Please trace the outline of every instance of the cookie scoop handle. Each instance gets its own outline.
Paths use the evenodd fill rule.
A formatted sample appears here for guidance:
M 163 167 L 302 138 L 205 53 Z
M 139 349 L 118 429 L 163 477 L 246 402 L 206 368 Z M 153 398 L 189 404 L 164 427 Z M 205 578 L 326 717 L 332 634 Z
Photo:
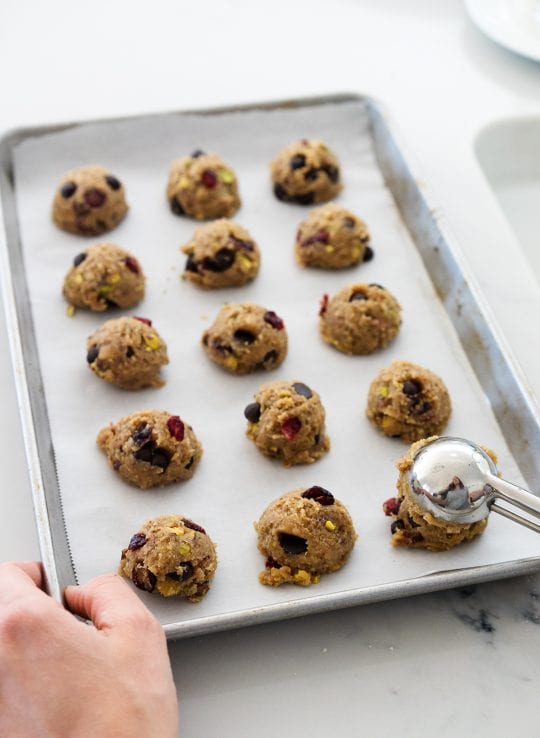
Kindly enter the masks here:
M 540 519 L 540 498 L 528 491 L 499 477 L 494 462 L 480 446 L 466 439 L 448 436 L 438 438 L 419 449 L 409 470 L 409 483 L 412 494 L 418 505 L 438 519 L 448 523 L 469 524 L 485 519 L 492 510 L 511 520 L 540 533 L 540 524 L 515 512 L 509 506 L 522 510 L 534 518 Z

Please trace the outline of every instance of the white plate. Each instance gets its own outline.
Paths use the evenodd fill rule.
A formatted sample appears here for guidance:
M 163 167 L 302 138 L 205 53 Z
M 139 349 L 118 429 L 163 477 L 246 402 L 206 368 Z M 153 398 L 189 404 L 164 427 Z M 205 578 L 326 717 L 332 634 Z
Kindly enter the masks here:
M 540 0 L 465 0 L 464 5 L 470 17 L 480 30 L 495 42 L 516 53 L 534 60 L 540 62 Z

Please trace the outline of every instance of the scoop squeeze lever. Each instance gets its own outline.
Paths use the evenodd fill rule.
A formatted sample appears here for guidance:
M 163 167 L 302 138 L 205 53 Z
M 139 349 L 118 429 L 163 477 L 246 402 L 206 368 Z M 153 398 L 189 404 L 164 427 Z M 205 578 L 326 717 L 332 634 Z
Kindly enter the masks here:
M 414 498 L 418 505 L 438 519 L 446 522 L 463 524 L 474 523 L 487 517 L 490 511 L 496 512 L 516 522 L 540 533 L 540 524 L 529 519 L 498 503 L 497 499 L 540 520 L 540 498 L 528 491 L 499 477 L 494 462 L 480 446 L 466 439 L 448 436 L 438 438 L 419 449 L 414 457 L 409 473 L 409 484 Z

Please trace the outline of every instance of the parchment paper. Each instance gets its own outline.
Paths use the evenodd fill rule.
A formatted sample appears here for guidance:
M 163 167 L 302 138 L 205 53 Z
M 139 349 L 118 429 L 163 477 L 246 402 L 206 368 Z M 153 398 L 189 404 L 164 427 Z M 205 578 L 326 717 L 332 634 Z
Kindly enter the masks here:
M 77 576 L 82 583 L 95 574 L 116 570 L 122 548 L 147 518 L 172 512 L 185 514 L 205 527 L 218 546 L 219 566 L 211 591 L 199 605 L 140 593 L 164 624 L 237 611 L 246 612 L 269 605 L 418 577 L 435 572 L 538 556 L 538 536 L 493 514 L 485 536 L 445 554 L 395 549 L 390 546 L 390 520 L 382 515 L 381 502 L 394 493 L 397 474 L 393 463 L 407 447 L 376 432 L 364 415 L 368 387 L 376 372 L 394 359 L 412 360 L 437 372 L 447 384 L 455 407 L 446 433 L 467 437 L 494 448 L 507 479 L 522 481 L 493 416 L 377 168 L 361 102 L 298 109 L 212 115 L 169 115 L 115 123 L 88 124 L 23 142 L 17 147 L 15 159 L 16 192 L 25 260 L 66 523 Z M 122 313 L 93 314 L 81 311 L 69 319 L 61 292 L 63 277 L 75 255 L 96 241 L 60 232 L 50 221 L 51 199 L 60 176 L 71 167 L 102 163 L 125 183 L 130 210 L 125 222 L 102 239 L 117 243 L 139 257 L 147 276 L 147 298 L 131 313 L 149 317 L 168 344 L 170 358 L 164 389 L 129 393 L 105 384 L 88 371 L 84 339 L 103 321 Z M 218 152 L 237 172 L 243 204 L 235 219 L 252 233 L 262 249 L 262 269 L 254 284 L 235 290 L 203 291 L 179 279 L 186 258 L 177 249 L 189 240 L 196 223 L 171 214 L 164 194 L 170 160 L 198 148 Z M 323 138 L 336 151 L 342 163 L 345 188 L 338 201 L 364 218 L 371 229 L 375 259 L 354 269 L 335 273 L 302 269 L 294 263 L 293 246 L 297 226 L 310 209 L 277 202 L 271 192 L 267 164 L 281 147 L 301 137 Z M 360 538 L 346 567 L 307 590 L 290 586 L 273 589 L 260 585 L 256 576 L 265 563 L 257 549 L 253 523 L 271 500 L 292 488 L 317 484 L 329 489 L 348 506 Z M 140 491 L 118 479 L 95 444 L 96 433 L 110 421 L 142 408 L 165 409 L 191 423 L 204 446 L 204 457 L 192 481 L 158 490 Z M 303 381 L 320 392 L 326 411 L 332 451 L 316 464 L 286 469 L 261 455 L 246 437 L 243 409 L 260 383 L 280 378 Z M 284 317 L 289 337 L 289 355 L 278 371 L 236 378 L 210 363 L 200 347 L 200 335 L 224 302 L 256 301 Z M 353 281 L 378 282 L 392 291 L 403 306 L 403 325 L 399 337 L 385 350 L 368 357 L 346 357 L 322 342 L 317 331 L 319 297 Z

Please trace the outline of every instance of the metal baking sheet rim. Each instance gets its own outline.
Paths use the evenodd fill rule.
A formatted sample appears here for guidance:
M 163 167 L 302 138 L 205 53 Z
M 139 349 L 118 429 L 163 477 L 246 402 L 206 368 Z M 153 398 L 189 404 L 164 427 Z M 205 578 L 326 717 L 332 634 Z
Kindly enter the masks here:
M 463 343 L 464 330 L 488 350 L 480 363 L 473 361 L 465 341 L 463 347 L 477 375 L 488 365 L 496 373 L 487 389 L 479 378 L 491 401 L 502 431 L 528 482 L 540 479 L 540 460 L 536 460 L 534 450 L 540 447 L 540 419 L 528 385 L 477 286 L 438 209 L 434 207 L 429 192 L 410 164 L 411 156 L 400 140 L 384 106 L 368 95 L 342 94 L 188 111 L 182 111 L 91 121 L 95 123 L 109 123 L 130 119 L 192 114 L 218 115 L 223 113 L 356 102 L 363 102 L 370 111 L 373 139 L 383 174 L 440 297 Z M 18 305 L 11 266 L 10 249 L 20 248 L 11 167 L 12 148 L 24 139 L 76 127 L 90 120 L 64 124 L 18 129 L 7 133 L 0 140 L 0 195 L 3 203 L 0 212 L 0 276 L 7 328 L 39 542 L 47 590 L 61 602 L 65 585 L 76 582 L 57 480 L 52 500 L 44 476 L 39 447 L 46 435 L 53 468 L 54 462 L 45 401 L 39 395 L 41 376 L 36 356 L 33 396 L 24 352 L 35 346 L 29 301 Z M 421 577 L 308 598 L 293 605 L 288 602 L 188 621 L 166 624 L 164 630 L 168 638 L 190 637 L 229 629 L 323 612 L 531 573 L 540 570 L 540 556 L 503 563 L 435 573 Z M 437 280 L 437 270 L 459 271 L 459 283 L 448 289 L 444 280 Z M 388 148 L 381 160 L 376 138 L 388 138 Z M 515 403 L 513 409 L 502 401 L 510 386 Z M 41 402 L 41 428 L 35 421 L 36 410 Z M 21 316 L 27 320 L 29 331 L 21 331 Z M 431 241 L 424 249 L 420 248 L 422 238 Z M 476 310 L 463 310 L 467 302 Z M 461 325 L 463 312 L 469 318 Z

